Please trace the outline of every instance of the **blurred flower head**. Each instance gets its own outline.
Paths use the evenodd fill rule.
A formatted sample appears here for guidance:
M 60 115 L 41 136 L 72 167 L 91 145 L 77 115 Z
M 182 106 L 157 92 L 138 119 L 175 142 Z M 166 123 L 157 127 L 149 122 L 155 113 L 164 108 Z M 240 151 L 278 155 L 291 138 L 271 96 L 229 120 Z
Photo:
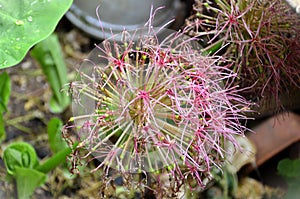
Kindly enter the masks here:
M 292 87 L 299 88 L 300 70 L 300 59 L 299 55 L 300 49 L 300 21 L 298 16 L 287 4 L 284 0 L 276 0 L 272 1 L 264 0 L 237 0 L 239 1 L 229 0 L 212 1 L 206 0 L 196 0 L 194 6 L 194 13 L 187 19 L 186 24 L 185 32 L 190 35 L 198 37 L 202 44 L 206 46 L 208 51 L 214 47 L 223 45 L 225 47 L 217 53 L 235 62 L 231 69 L 238 73 L 237 84 L 244 88 L 252 88 L 247 90 L 243 90 L 242 94 L 248 98 L 254 100 L 262 97 L 275 98 L 276 102 L 280 102 L 279 97 Z

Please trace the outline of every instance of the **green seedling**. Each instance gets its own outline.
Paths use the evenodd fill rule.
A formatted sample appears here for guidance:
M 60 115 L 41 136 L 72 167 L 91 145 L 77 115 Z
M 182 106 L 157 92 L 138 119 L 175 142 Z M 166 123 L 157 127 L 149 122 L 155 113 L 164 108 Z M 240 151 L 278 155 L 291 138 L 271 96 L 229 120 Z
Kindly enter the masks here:
M 30 144 L 23 142 L 16 142 L 11 144 L 4 150 L 3 157 L 6 168 L 9 175 L 15 178 L 17 186 L 18 194 L 18 199 L 25 199 L 30 198 L 36 187 L 41 185 L 46 182 L 46 174 L 39 171 L 35 169 L 39 163 L 38 160 L 37 155 L 34 149 Z
M 62 55 L 62 51 L 57 37 L 54 33 L 46 39 L 35 46 L 31 52 L 31 56 L 37 60 L 47 78 L 53 93 L 53 95 L 50 101 L 50 107 L 51 111 L 55 113 L 59 113 L 65 110 L 69 105 L 71 101 L 69 97 L 66 93 L 60 90 L 67 84 L 67 72 L 65 63 Z
M 61 136 L 61 132 L 60 130 L 62 122 L 58 119 L 54 118 L 49 122 L 48 127 L 49 143 L 54 155 L 47 159 L 41 162 L 39 161 L 35 150 L 30 144 L 23 142 L 16 142 L 11 144 L 4 150 L 3 157 L 5 165 L 6 166 L 8 175 L 14 178 L 16 181 L 19 199 L 25 199 L 30 198 L 36 188 L 40 186 L 46 182 L 47 178 L 46 174 L 62 163 L 66 163 L 66 158 L 72 151 L 72 149 L 68 147 Z
M 63 154 L 57 157 L 64 157 L 63 153 L 68 153 L 69 155 L 69 147 L 65 140 L 62 136 L 62 132 L 61 130 L 63 126 L 63 122 L 58 118 L 52 118 L 49 122 L 47 128 L 49 144 L 52 152 L 53 152 L 54 154 L 59 153 Z M 66 161 L 62 163 L 63 173 L 66 178 L 71 179 L 75 177 L 76 175 L 71 174 L 69 171 L 67 162 Z
M 0 116 L 0 142 L 1 142 L 6 138 L 6 134 L 5 130 L 4 125 L 3 115 L 1 113 Z
M 68 146 L 66 142 L 62 137 L 61 133 L 61 129 L 63 125 L 63 122 L 58 118 L 52 118 L 49 122 L 47 126 L 47 128 L 49 143 L 50 147 L 53 153 L 56 153 L 66 148 L 68 148 Z
M 7 105 L 8 103 L 11 90 L 11 85 L 9 75 L 6 73 L 2 73 L 0 76 L 0 143 L 5 139 L 6 135 L 4 125 L 3 114 L 6 110 L 7 112 Z

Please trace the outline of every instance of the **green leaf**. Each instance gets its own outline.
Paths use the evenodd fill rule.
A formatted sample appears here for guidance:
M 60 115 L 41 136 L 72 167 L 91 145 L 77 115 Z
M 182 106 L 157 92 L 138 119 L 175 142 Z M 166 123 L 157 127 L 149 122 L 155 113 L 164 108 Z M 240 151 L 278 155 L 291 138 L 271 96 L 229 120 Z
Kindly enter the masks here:
M 283 198 L 284 199 L 299 199 L 300 191 L 299 187 L 300 183 L 300 178 L 298 177 L 299 178 L 294 178 L 291 180 L 289 180 L 287 181 L 288 187 L 287 191 Z
M 300 185 L 300 159 L 290 160 L 292 159 L 283 159 L 278 163 L 277 168 L 279 175 L 280 175 L 285 178 L 286 183 L 288 184 L 288 188 L 286 193 L 284 197 L 282 198 L 287 199 L 298 199 L 300 194 L 299 183 Z
M 208 46 L 204 49 L 202 49 L 202 53 L 204 56 L 208 55 L 212 55 L 218 51 L 222 48 L 223 41 L 222 39 Z
M 16 175 L 16 169 L 17 167 L 22 168 L 28 168 L 32 169 L 38 165 L 38 160 L 37 155 L 34 148 L 29 144 L 24 142 L 16 142 L 11 144 L 4 150 L 3 155 L 4 162 L 8 173 L 14 176 Z
M 35 58 L 39 63 L 43 70 L 43 71 L 47 78 L 52 90 L 53 94 L 52 98 L 50 101 L 50 105 L 51 111 L 55 113 L 59 113 L 63 111 L 67 108 L 71 101 L 69 97 L 66 92 L 62 92 L 61 89 L 68 83 L 67 78 L 67 71 L 65 63 L 62 55 L 62 51 L 57 37 L 54 33 L 45 40 L 36 45 L 31 52 L 31 56 Z
M 277 169 L 280 175 L 287 178 L 291 178 L 300 177 L 300 159 L 293 160 L 287 159 L 283 159 L 285 160 L 281 160 L 278 164 Z
M 5 128 L 2 114 L 0 114 L 0 144 L 6 137 Z
M 7 110 L 7 105 L 9 100 L 11 89 L 11 84 L 9 75 L 5 72 L 0 75 L 0 114 L 1 114 Z M 1 42 L 1 38 L 0 40 Z
M 15 65 L 21 61 L 32 46 L 46 38 L 53 32 L 58 22 L 67 11 L 72 4 L 72 0 L 8 0 L 0 0 L 0 27 L 1 31 L 0 38 L 0 69 Z
M 6 137 L 4 122 L 2 113 L 3 114 L 6 110 L 7 112 L 7 105 L 9 100 L 11 89 L 11 84 L 9 75 L 5 72 L 0 75 L 0 144 Z
M 56 118 L 52 118 L 49 122 L 47 128 L 49 142 L 51 150 L 55 153 L 59 152 L 60 151 L 65 148 L 68 148 L 68 146 L 64 139 L 62 138 L 62 134 L 61 129 L 63 125 L 63 123 L 60 119 Z
M 15 175 L 17 187 L 18 194 L 18 198 L 21 199 L 29 199 L 34 192 L 36 188 L 37 188 L 46 182 L 47 178 L 47 176 L 43 173 L 33 169 L 28 168 L 24 168 L 16 167 L 15 170 Z

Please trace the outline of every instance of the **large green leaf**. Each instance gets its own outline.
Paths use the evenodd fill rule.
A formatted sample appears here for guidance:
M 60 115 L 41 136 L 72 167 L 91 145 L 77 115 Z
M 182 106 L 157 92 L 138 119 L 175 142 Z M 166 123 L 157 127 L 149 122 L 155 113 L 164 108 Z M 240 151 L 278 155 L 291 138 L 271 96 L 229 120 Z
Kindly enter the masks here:
M 32 46 L 49 36 L 54 30 L 58 22 L 69 8 L 72 4 L 72 0 L 0 0 L 0 69 L 15 65 L 21 61 Z

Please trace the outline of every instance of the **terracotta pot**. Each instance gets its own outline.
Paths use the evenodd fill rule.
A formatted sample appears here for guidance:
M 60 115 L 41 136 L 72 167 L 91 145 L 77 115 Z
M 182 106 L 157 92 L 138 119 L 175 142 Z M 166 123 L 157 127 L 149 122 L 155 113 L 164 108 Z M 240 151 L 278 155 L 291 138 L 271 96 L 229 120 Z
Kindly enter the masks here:
M 162 26 L 176 16 L 177 7 L 180 5 L 179 0 L 100 0 L 90 0 L 86 1 L 80 0 L 75 0 L 70 10 L 66 15 L 69 20 L 76 26 L 92 36 L 99 39 L 109 38 L 112 34 L 116 34 L 119 33 L 125 29 L 128 30 L 132 30 L 143 27 L 148 20 L 150 15 L 151 6 L 153 6 L 153 10 L 162 7 L 164 8 L 157 12 L 152 22 L 153 27 L 158 27 Z M 100 18 L 100 22 L 96 14 L 97 9 Z
M 254 133 L 249 134 L 248 137 L 254 144 L 257 150 L 256 157 L 256 167 L 260 166 L 272 157 L 285 149 L 295 143 L 300 142 L 300 115 L 290 112 L 285 113 L 277 115 L 268 119 L 253 129 Z M 249 166 L 246 171 L 250 172 L 253 168 L 253 166 Z

